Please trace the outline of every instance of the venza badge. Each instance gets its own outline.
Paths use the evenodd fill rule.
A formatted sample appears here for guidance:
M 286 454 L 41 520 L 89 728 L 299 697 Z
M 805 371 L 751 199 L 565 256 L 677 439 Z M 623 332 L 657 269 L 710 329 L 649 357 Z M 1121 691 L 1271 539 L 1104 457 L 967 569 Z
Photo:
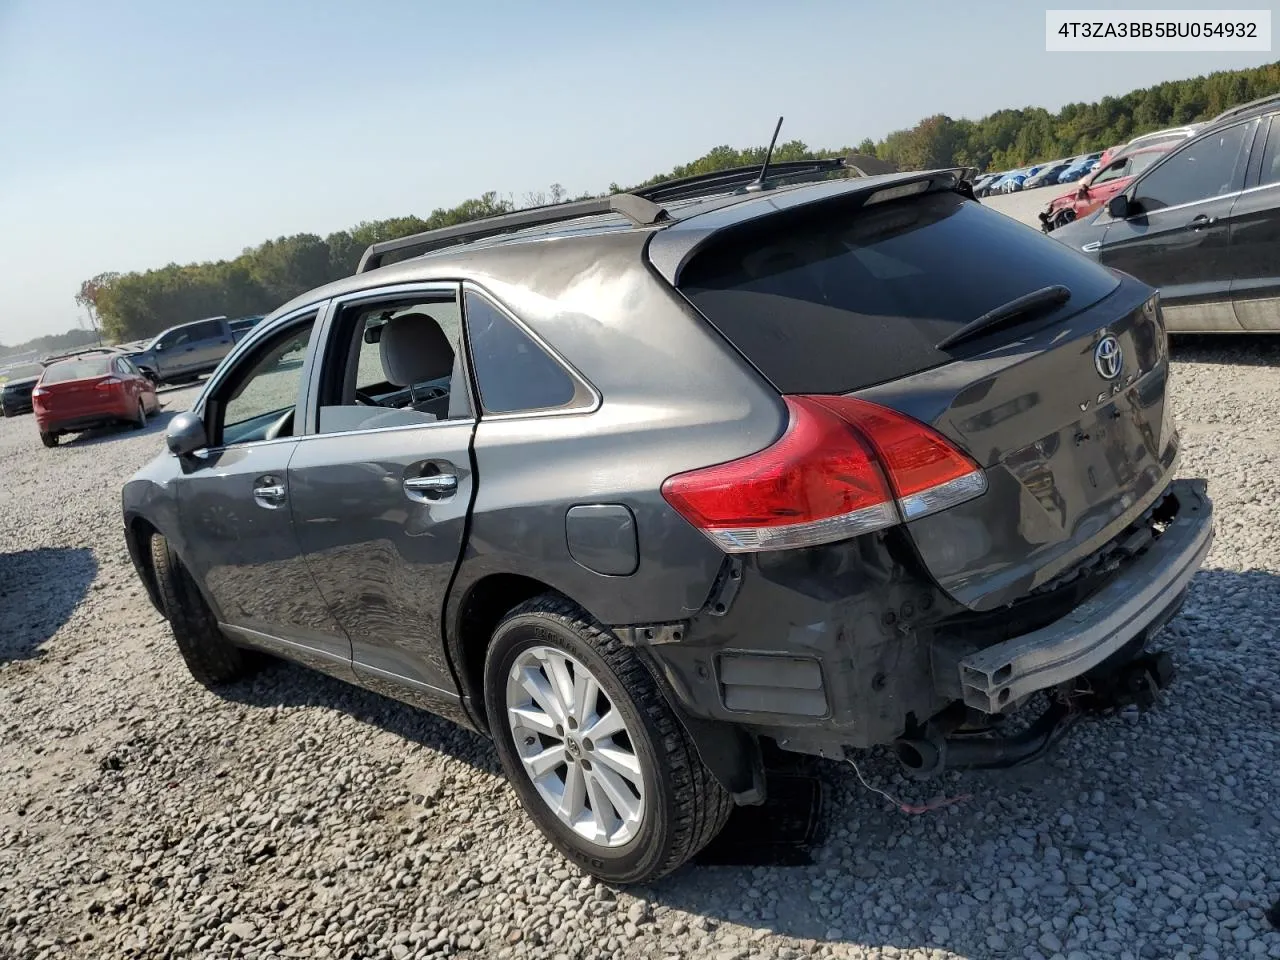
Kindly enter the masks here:
M 1106 380 L 1114 380 L 1119 376 L 1123 368 L 1123 355 L 1121 347 L 1116 337 L 1108 334 L 1100 339 L 1094 348 L 1094 360 L 1095 368 L 1100 377 Z

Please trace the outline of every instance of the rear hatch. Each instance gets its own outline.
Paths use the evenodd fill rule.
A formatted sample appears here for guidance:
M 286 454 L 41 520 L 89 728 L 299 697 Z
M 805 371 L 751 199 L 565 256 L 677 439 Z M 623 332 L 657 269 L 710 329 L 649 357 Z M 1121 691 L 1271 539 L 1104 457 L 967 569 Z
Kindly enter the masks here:
M 47 368 L 38 386 L 41 405 L 47 411 L 54 412 L 73 413 L 77 410 L 94 406 L 110 397 L 108 386 L 119 381 L 111 372 L 111 357 L 94 357 L 60 361 Z
M 1162 321 L 1151 288 L 1105 269 L 1041 233 L 947 190 L 870 206 L 842 199 L 769 215 L 716 235 L 685 267 L 677 283 L 683 295 L 784 394 L 848 394 L 900 411 L 935 428 L 985 470 L 988 490 L 976 498 L 904 525 L 928 574 L 957 601 L 979 611 L 1009 603 L 1085 559 L 1121 531 L 1164 489 L 1178 444 L 1166 414 L 1167 351 Z M 969 323 L 1025 296 L 1057 285 L 1070 292 L 951 345 L 939 346 Z

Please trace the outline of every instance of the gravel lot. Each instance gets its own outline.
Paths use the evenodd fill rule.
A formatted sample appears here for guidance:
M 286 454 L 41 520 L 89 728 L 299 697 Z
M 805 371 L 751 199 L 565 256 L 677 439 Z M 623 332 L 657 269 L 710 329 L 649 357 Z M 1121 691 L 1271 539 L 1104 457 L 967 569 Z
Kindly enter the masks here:
M 1235 339 L 1182 344 L 1176 351 L 1176 402 L 1185 441 L 1183 474 L 1209 476 L 1220 524 L 1216 546 L 1183 611 L 1163 635 L 1181 670 L 1162 707 L 1140 716 L 1116 717 L 1078 727 L 1050 758 L 1015 772 L 954 775 L 931 787 L 902 783 L 885 756 L 862 764 L 869 781 L 917 802 L 939 792 L 968 798 L 935 813 L 910 817 L 863 788 L 847 766 L 818 765 L 827 789 L 823 842 L 811 867 L 690 867 L 650 888 L 614 892 L 580 875 L 554 854 L 517 810 L 488 743 L 432 717 L 290 665 L 273 664 L 252 680 L 214 695 L 189 680 L 165 626 L 136 583 L 121 537 L 117 490 L 129 473 L 162 448 L 163 421 L 192 400 L 192 389 L 162 393 L 167 409 L 144 433 L 117 432 L 42 450 L 30 415 L 0 424 L 0 745 L 0 957 L 621 957 L 1166 958 L 1280 957 L 1280 935 L 1263 916 L 1280 891 L 1280 341 Z

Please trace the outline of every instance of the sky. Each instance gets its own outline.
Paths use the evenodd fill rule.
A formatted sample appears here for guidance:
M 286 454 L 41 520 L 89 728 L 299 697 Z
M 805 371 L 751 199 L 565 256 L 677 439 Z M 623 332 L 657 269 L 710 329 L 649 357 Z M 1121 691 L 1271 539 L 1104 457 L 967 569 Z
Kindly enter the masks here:
M 778 115 L 786 116 L 781 138 L 831 148 L 878 138 L 937 112 L 973 119 L 1003 107 L 1060 106 L 1218 70 L 1256 66 L 1276 59 L 1275 53 L 1046 53 L 1043 5 L 1008 2 L 974 7 L 930 0 L 791 0 L 785 9 L 748 0 L 488 2 L 305 0 L 0 0 L 0 342 L 9 344 L 75 327 L 83 313 L 73 302 L 81 281 L 98 273 L 229 258 L 269 238 L 305 232 L 322 235 L 368 220 L 428 212 L 492 190 L 519 198 L 559 181 L 572 194 L 641 180 L 721 145 L 766 144 Z M 1162 0 L 1160 8 L 1213 6 Z M 1090 0 L 1090 8 L 1137 6 Z

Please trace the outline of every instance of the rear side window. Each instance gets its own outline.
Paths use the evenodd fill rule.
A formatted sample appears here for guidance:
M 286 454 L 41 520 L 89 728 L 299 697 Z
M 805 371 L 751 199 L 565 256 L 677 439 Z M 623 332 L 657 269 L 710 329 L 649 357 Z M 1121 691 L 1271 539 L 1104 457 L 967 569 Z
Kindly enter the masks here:
M 468 337 L 472 353 L 473 365 L 483 410 L 492 414 L 548 410 L 572 405 L 578 392 L 574 379 L 523 330 L 488 300 L 473 291 L 466 291 L 465 298 Z
M 861 209 L 847 202 L 820 204 L 819 208 L 767 217 L 741 232 L 730 233 L 692 261 L 680 277 L 679 288 L 710 322 L 784 393 L 845 393 L 915 373 L 1017 337 L 1023 328 L 1011 327 L 944 352 L 934 346 L 961 326 L 1003 304 L 1051 284 L 1064 284 L 1073 294 L 1065 309 L 1074 314 L 1115 290 L 1118 279 L 1082 255 L 1012 219 L 948 191 Z
M 1262 159 L 1259 184 L 1261 186 L 1280 183 L 1280 114 L 1271 118 L 1268 137 Z

